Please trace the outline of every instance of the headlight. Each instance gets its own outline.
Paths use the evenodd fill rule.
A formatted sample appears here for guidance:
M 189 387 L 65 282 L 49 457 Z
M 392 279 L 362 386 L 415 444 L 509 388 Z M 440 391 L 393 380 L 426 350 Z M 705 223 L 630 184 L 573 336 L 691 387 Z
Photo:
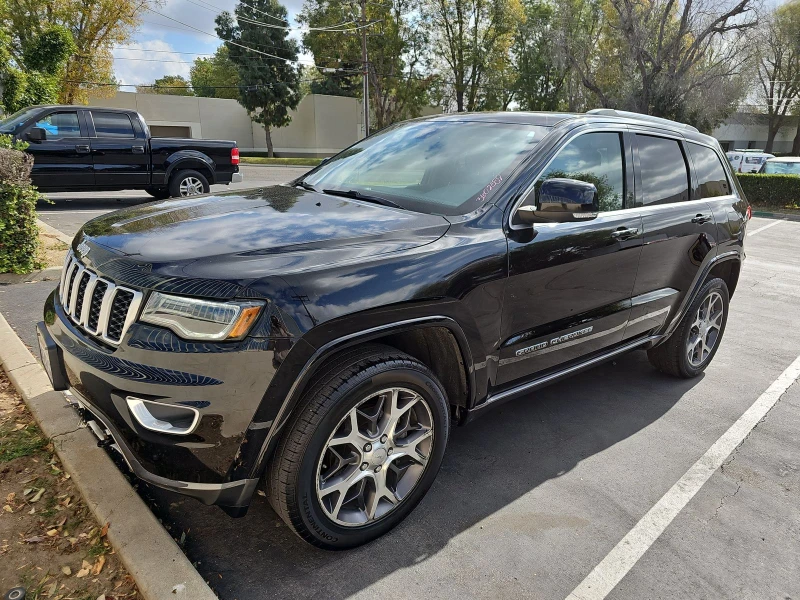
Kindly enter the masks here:
M 241 339 L 247 334 L 262 309 L 264 302 L 252 301 L 241 301 L 221 302 L 176 296 L 152 292 L 140 318 L 141 321 L 168 328 L 183 338 L 195 340 L 208 340 L 213 341 Z

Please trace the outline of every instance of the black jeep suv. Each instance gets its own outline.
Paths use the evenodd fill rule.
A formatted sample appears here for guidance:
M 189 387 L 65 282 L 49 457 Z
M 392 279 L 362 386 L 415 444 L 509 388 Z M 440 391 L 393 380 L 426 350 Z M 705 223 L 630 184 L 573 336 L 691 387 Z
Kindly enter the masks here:
M 679 377 L 695 377 L 707 367 L 719 347 L 740 271 L 749 206 L 717 142 L 689 126 L 635 114 L 600 109 L 587 114 L 495 113 L 444 115 L 397 124 L 359 142 L 290 184 L 235 194 L 157 202 L 115 212 L 88 222 L 74 240 L 59 286 L 48 299 L 38 331 L 44 361 L 56 389 L 67 390 L 98 435 L 120 451 L 136 475 L 150 483 L 219 505 L 234 516 L 243 514 L 261 481 L 275 510 L 305 540 L 323 548 L 348 548 L 382 535 L 408 515 L 430 487 L 441 464 L 452 424 L 463 424 L 486 409 L 631 350 L 644 348 L 657 369 Z

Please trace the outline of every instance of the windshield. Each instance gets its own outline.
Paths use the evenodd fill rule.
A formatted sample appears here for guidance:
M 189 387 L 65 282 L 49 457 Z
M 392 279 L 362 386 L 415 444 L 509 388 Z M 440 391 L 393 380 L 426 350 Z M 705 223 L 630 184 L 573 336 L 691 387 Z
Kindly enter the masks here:
M 320 191 L 357 192 L 364 196 L 381 197 L 407 209 L 434 214 L 453 215 L 468 213 L 488 201 L 517 165 L 546 134 L 548 127 L 501 123 L 431 120 L 406 123 L 391 127 L 362 141 L 334 157 L 303 179 L 302 184 L 313 186 Z
M 13 133 L 16 128 L 23 123 L 40 110 L 40 107 L 33 107 L 20 110 L 15 113 L 0 120 L 0 133 Z
M 787 174 L 800 175 L 800 162 L 773 162 L 769 161 L 764 164 L 764 173 L 769 174 Z

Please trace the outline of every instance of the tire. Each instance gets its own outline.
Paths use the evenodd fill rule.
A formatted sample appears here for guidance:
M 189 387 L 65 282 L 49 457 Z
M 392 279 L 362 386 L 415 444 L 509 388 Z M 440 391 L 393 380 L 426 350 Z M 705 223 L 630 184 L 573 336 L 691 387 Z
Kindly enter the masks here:
M 170 197 L 169 189 L 165 188 L 147 188 L 145 191 L 151 196 L 156 199 L 162 200 Z
M 207 179 L 202 173 L 192 170 L 181 170 L 170 177 L 168 189 L 170 197 L 182 197 L 209 193 L 210 187 Z
M 648 357 L 652 365 L 664 373 L 683 378 L 693 378 L 702 373 L 712 360 L 721 342 L 727 321 L 729 306 L 729 293 L 726 283 L 719 277 L 707 282 L 690 306 L 679 325 L 667 341 L 649 350 Z M 717 323 L 718 327 L 710 327 L 704 335 L 704 341 L 700 344 L 699 330 L 708 322 L 703 320 L 710 302 L 712 321 Z M 716 313 L 719 317 L 713 318 Z
M 366 543 L 386 533 L 403 520 L 422 499 L 435 479 L 442 461 L 449 434 L 450 418 L 446 392 L 428 367 L 408 355 L 387 346 L 368 345 L 344 352 L 322 368 L 302 398 L 285 430 L 267 471 L 267 496 L 274 509 L 296 534 L 314 546 L 331 550 L 347 549 Z M 394 426 L 392 416 L 375 417 L 383 406 L 393 406 L 391 388 L 398 389 L 396 405 L 408 408 Z M 341 479 L 342 492 L 317 489 Z M 359 447 L 332 439 L 335 433 L 338 439 L 355 439 Z M 376 489 L 383 489 L 387 495 L 376 495 Z M 359 430 L 353 435 L 353 418 Z M 386 488 L 377 488 L 381 481 L 385 481 Z M 431 436 L 426 431 L 426 423 L 430 424 Z M 416 464 L 426 456 L 425 465 Z M 374 422 L 366 418 L 367 414 L 375 418 Z

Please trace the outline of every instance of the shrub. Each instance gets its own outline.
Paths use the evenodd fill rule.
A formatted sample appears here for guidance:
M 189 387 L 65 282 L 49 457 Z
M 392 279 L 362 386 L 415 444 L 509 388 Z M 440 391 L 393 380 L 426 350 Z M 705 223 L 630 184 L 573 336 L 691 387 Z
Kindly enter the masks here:
M 800 176 L 793 175 L 740 173 L 737 175 L 748 200 L 754 205 L 788 208 L 800 208 Z
M 23 152 L 24 144 L 15 143 L 7 136 L 0 136 L 0 272 L 25 273 L 31 272 L 40 266 L 37 256 L 38 240 L 38 228 L 36 222 L 36 204 L 39 199 L 38 191 L 30 184 L 30 172 L 33 162 L 31 157 Z

